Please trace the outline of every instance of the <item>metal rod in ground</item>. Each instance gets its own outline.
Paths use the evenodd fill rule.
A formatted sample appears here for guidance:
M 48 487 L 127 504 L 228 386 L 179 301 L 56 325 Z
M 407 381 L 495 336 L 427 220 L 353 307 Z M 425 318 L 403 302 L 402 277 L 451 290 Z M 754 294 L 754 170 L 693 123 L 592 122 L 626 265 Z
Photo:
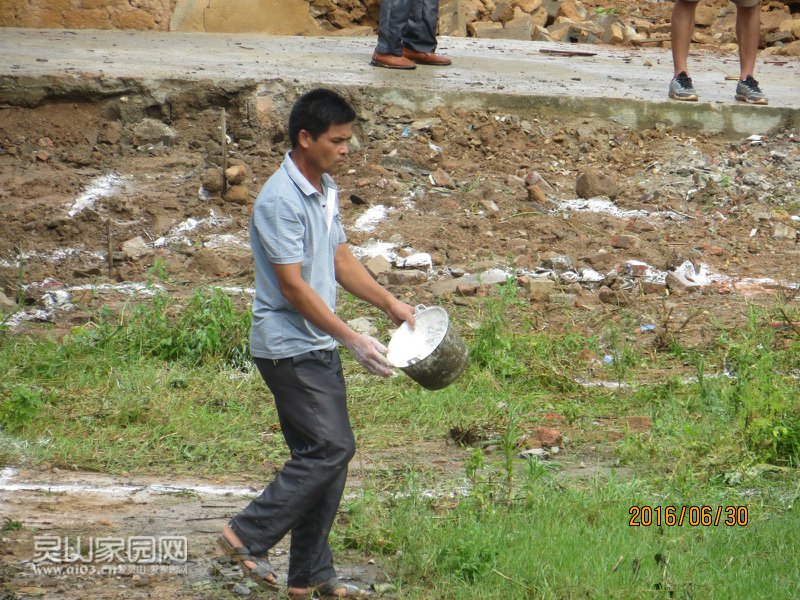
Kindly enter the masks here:
M 224 106 L 221 110 L 221 135 L 222 157 L 222 197 L 224 198 L 227 192 L 227 182 L 225 174 L 227 167 L 227 145 L 226 122 L 226 112 Z
M 24 281 L 24 260 L 22 248 L 18 245 L 15 249 L 17 253 L 18 264 L 17 275 L 17 305 L 21 307 L 24 303 L 25 293 L 23 281 Z
M 107 252 L 108 278 L 111 279 L 113 274 L 113 258 L 112 249 L 111 226 L 111 220 L 109 216 L 106 220 L 106 230 Z

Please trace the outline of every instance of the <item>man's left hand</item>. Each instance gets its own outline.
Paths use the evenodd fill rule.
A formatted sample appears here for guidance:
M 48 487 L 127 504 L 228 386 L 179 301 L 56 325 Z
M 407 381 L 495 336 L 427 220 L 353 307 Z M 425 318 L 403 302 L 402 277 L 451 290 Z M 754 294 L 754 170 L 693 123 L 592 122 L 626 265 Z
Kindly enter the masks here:
M 415 317 L 415 309 L 410 305 L 396 299 L 385 311 L 388 317 L 393 321 L 395 325 L 400 325 L 404 322 L 408 322 L 409 326 L 414 329 L 416 324 Z

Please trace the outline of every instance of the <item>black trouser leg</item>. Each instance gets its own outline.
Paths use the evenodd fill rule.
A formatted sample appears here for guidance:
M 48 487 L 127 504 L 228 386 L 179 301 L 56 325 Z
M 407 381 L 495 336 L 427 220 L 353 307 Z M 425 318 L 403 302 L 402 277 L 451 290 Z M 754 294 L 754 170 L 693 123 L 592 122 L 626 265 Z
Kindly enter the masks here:
M 291 456 L 264 491 L 230 522 L 230 526 L 254 555 L 263 555 L 290 531 L 292 531 L 288 581 L 290 586 L 303 587 L 323 581 L 335 576 L 327 538 L 339 505 L 347 475 L 347 466 L 355 451 L 355 444 L 346 404 L 346 388 L 337 351 L 314 351 L 283 360 L 255 359 L 259 371 L 273 394 L 285 440 L 291 451 Z

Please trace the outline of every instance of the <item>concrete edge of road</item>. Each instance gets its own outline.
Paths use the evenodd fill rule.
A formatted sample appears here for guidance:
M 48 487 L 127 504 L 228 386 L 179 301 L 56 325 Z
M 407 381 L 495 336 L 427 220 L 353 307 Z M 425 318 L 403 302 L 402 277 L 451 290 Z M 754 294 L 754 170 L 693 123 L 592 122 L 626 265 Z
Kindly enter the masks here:
M 534 117 L 574 119 L 579 118 L 598 118 L 636 129 L 667 127 L 674 130 L 733 138 L 754 134 L 766 134 L 800 127 L 800 109 L 780 107 L 746 105 L 733 101 L 729 104 L 698 102 L 657 101 L 625 98 L 580 97 L 561 95 L 526 95 L 495 91 L 464 90 L 448 91 L 422 90 L 385 86 L 341 85 L 339 89 L 351 95 L 362 95 L 382 103 L 392 103 L 410 110 L 428 111 L 445 106 L 455 109 L 510 111 Z M 161 79 L 130 77 L 126 78 L 75 74 L 51 75 L 0 75 L 0 105 L 30 107 L 53 101 L 102 101 L 125 95 L 142 97 L 153 104 L 187 106 L 195 108 L 225 105 L 238 96 L 236 103 L 256 107 L 265 105 L 271 108 L 289 104 L 299 91 L 321 85 L 332 86 L 332 82 L 305 83 L 298 85 L 289 78 L 277 78 L 261 81 L 250 79 Z M 270 99 L 285 96 L 284 101 L 274 102 Z

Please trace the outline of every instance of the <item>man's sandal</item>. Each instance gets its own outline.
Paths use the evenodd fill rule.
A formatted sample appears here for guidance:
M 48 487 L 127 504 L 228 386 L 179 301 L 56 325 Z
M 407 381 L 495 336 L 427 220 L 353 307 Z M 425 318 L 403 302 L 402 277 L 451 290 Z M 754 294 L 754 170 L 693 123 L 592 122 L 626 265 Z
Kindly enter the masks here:
M 310 586 L 307 591 L 300 594 L 287 593 L 289 600 L 309 600 L 313 599 L 332 600 L 340 600 L 343 598 L 364 598 L 368 597 L 367 592 L 356 586 L 343 583 L 338 577 L 334 577 L 326 581 Z
M 235 559 L 239 564 L 244 574 L 257 583 L 264 589 L 272 591 L 278 591 L 277 576 L 269 562 L 266 558 L 253 556 L 248 548 L 244 546 L 235 547 L 221 534 L 218 538 L 218 544 L 227 555 Z M 256 566 L 251 568 L 244 564 L 245 561 L 254 563 Z M 274 582 L 267 579 L 270 575 L 274 578 Z

